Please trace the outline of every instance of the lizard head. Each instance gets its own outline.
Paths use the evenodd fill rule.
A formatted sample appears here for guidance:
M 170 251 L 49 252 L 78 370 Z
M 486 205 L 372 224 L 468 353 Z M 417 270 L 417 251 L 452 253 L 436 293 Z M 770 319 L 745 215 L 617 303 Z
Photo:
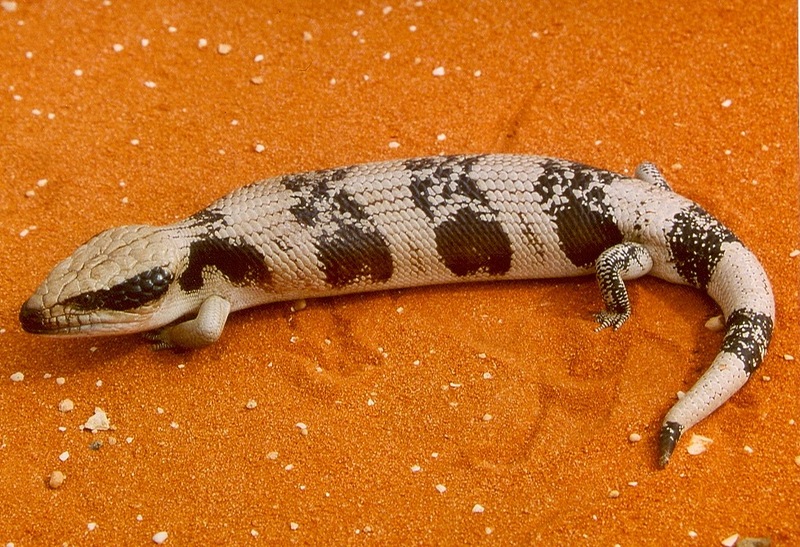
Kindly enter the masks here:
M 180 252 L 165 229 L 150 226 L 137 225 L 117 227 L 101 232 L 82 245 L 70 256 L 57 265 L 20 310 L 19 319 L 24 330 L 31 333 L 61 336 L 106 335 L 139 332 L 157 327 L 164 323 L 163 316 L 156 322 L 156 313 L 169 297 L 180 259 Z

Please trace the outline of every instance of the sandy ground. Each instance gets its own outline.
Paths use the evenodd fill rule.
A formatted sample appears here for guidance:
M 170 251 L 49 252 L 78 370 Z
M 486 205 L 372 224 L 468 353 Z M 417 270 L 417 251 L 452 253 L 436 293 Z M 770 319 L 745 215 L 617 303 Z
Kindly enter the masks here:
M 4 3 L 0 15 L 0 333 L 0 542 L 11 545 L 147 545 L 158 531 L 168 532 L 167 544 L 385 544 L 500 543 L 596 545 L 717 545 L 730 535 L 770 538 L 774 545 L 800 544 L 800 318 L 798 312 L 798 211 L 797 4 L 702 1 L 666 10 L 639 2 L 596 2 L 568 8 L 549 2 L 340 2 L 179 2 L 59 1 Z M 775 286 L 778 318 L 770 354 L 751 382 L 722 409 L 691 431 L 714 439 L 706 454 L 689 456 L 684 439 L 667 470 L 657 470 L 655 440 L 660 421 L 680 390 L 688 389 L 717 352 L 722 336 L 702 326 L 718 310 L 705 294 L 648 278 L 631 284 L 634 315 L 621 331 L 595 333 L 591 315 L 602 305 L 593 279 L 439 287 L 314 301 L 301 313 L 284 304 L 237 313 L 216 346 L 192 353 L 153 353 L 140 338 L 53 340 L 23 334 L 17 321 L 18 308 L 55 263 L 87 238 L 112 224 L 172 223 L 243 183 L 272 175 L 366 161 L 431 154 L 496 151 L 557 155 L 629 174 L 645 158 L 660 165 L 678 191 L 696 200 L 730 226 L 760 256 Z M 116 429 L 94 434 L 79 429 L 99 406 Z M 48 488 L 48 476 L 57 469 L 67 476 L 59 490 Z M 74 401 L 72 412 L 58 411 L 63 399 Z

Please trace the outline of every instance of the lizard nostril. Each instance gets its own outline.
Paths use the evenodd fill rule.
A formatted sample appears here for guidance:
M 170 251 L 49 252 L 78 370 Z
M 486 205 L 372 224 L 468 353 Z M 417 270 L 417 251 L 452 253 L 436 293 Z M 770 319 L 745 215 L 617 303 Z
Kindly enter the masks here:
M 32 302 L 32 299 L 30 299 L 24 303 L 20 309 L 19 318 L 22 328 L 27 332 L 35 334 L 39 334 L 47 332 L 41 307 L 38 306 Z

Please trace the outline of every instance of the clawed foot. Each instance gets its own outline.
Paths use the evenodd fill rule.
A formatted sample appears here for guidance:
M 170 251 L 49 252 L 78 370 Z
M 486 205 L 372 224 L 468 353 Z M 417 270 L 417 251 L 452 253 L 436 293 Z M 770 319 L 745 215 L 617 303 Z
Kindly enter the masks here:
M 618 330 L 627 320 L 630 316 L 630 313 L 617 313 L 604 310 L 594 315 L 595 319 L 599 326 L 594 330 L 598 332 L 612 326 L 614 331 Z
M 142 337 L 150 343 L 152 351 L 160 351 L 170 349 L 177 351 L 181 349 L 170 341 L 166 334 L 165 329 L 158 329 L 160 330 L 150 331 L 142 333 Z

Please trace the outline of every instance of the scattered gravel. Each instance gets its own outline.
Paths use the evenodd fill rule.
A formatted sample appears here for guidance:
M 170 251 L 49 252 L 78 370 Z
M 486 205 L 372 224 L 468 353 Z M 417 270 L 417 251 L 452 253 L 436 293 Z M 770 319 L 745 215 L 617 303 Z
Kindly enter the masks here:
M 292 531 L 298 530 L 299 528 L 299 524 L 295 522 L 291 522 L 290 521 L 289 526 Z
M 233 49 L 232 45 L 223 43 L 218 45 L 217 49 L 218 53 L 222 55 L 226 55 L 230 53 Z
M 613 498 L 617 498 L 620 496 L 620 492 L 617 490 L 613 489 L 609 491 L 608 496 L 610 498 L 615 499 Z
M 253 399 L 251 399 L 247 401 L 246 405 L 245 405 L 247 409 L 255 409 L 257 406 L 257 401 Z
M 66 477 L 61 471 L 55 470 L 50 474 L 48 484 L 51 489 L 56 489 L 60 488 L 65 481 Z
M 437 66 L 432 72 L 433 76 L 435 76 L 440 77 L 445 75 L 445 70 L 443 66 Z
M 443 493 L 446 492 L 447 489 L 445 485 L 441 484 L 437 484 L 435 487 L 436 489 L 439 493 Z
M 24 374 L 21 372 L 14 372 L 10 377 L 11 381 L 16 382 L 22 382 L 24 379 Z
M 475 504 L 472 509 L 472 513 L 476 514 L 480 514 L 484 513 L 485 509 L 481 504 Z
M 633 443 L 639 442 L 642 438 L 640 434 L 636 433 L 631 433 L 628 438 L 629 441 Z
M 63 462 L 65 462 L 69 459 L 70 455 L 68 451 L 63 451 L 59 456 L 59 460 Z
M 152 536 L 152 541 L 157 544 L 162 544 L 166 541 L 168 537 L 168 533 L 165 531 L 159 531 Z
M 739 534 L 734 534 L 722 540 L 721 543 L 724 547 L 734 547 L 736 544 L 739 538 Z

